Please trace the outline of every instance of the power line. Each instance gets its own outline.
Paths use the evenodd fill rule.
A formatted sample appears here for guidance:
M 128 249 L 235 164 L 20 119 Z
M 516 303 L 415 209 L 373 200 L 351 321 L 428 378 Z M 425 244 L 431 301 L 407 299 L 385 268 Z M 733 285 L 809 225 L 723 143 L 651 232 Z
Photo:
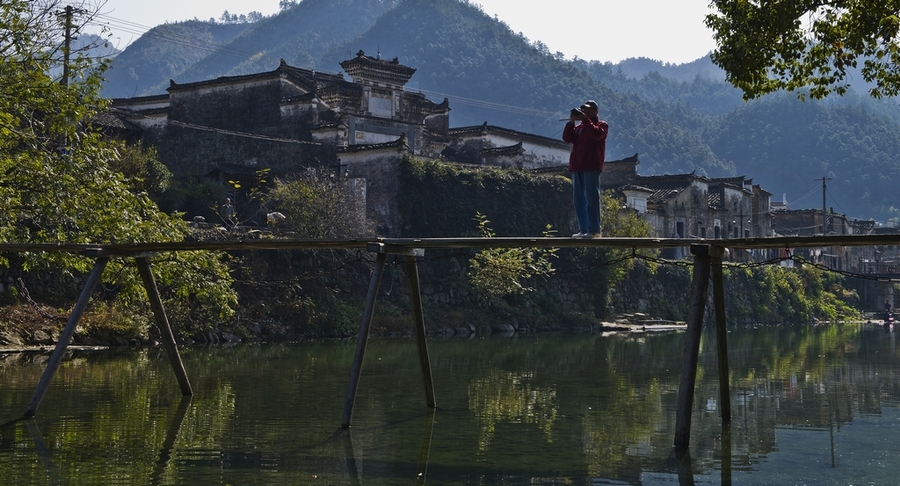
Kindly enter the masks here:
M 171 31 L 159 26 L 151 27 L 121 19 L 104 15 L 98 15 L 99 22 L 95 20 L 89 21 L 87 25 L 93 25 L 108 28 L 112 31 L 121 31 L 164 41 L 209 52 L 213 52 L 239 59 L 247 59 L 258 53 L 245 51 L 228 46 Z M 171 24 L 162 24 L 166 26 Z
M 820 186 L 818 184 L 814 186 L 807 193 L 795 200 L 788 203 L 788 207 L 792 206 L 808 197 L 817 192 L 820 190 Z
M 156 28 L 105 15 L 96 16 L 102 22 L 92 21 L 89 25 L 103 26 L 108 28 L 144 36 L 163 41 L 229 57 L 245 60 L 260 53 L 246 51 L 202 40 L 198 38 Z M 458 104 L 471 106 L 498 111 L 546 119 L 558 119 L 561 112 L 555 112 L 470 98 L 458 95 L 429 90 L 418 89 L 420 93 L 435 97 L 444 97 Z
M 557 120 L 561 112 L 551 112 L 543 110 L 492 102 L 429 90 L 418 89 L 420 92 L 436 97 L 444 97 L 457 103 L 512 113 Z
M 276 138 L 263 135 L 234 131 L 212 127 L 186 123 L 174 120 L 171 120 L 167 123 L 174 126 L 226 135 L 276 142 L 283 143 L 290 143 L 304 145 L 311 145 L 318 146 L 322 143 L 299 140 Z

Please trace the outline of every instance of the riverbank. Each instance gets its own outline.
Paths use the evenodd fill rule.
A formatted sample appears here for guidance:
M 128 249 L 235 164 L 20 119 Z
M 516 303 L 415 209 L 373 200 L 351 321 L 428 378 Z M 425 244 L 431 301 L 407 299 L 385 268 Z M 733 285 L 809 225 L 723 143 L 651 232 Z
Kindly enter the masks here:
M 505 335 L 557 332 L 618 332 L 631 333 L 677 331 L 685 329 L 685 322 L 664 320 L 641 313 L 623 313 L 604 320 L 581 318 L 568 323 L 530 325 L 515 321 L 509 323 L 497 322 L 487 328 L 473 325 L 436 326 L 428 334 L 444 336 Z M 48 306 L 31 304 L 0 307 L 0 353 L 49 350 L 56 345 L 68 319 L 68 314 Z M 240 333 L 212 330 L 199 333 L 188 339 L 182 339 L 182 344 L 214 344 L 240 342 L 267 342 L 295 340 L 299 337 L 286 332 L 284 324 L 269 322 L 254 322 L 243 325 Z M 93 336 L 80 325 L 69 346 L 75 348 L 95 349 L 122 346 L 155 346 L 159 344 L 157 340 L 149 336 L 129 339 L 121 336 Z M 397 337 L 412 336 L 414 332 L 411 319 L 409 325 L 391 329 L 374 325 L 370 335 Z M 306 339 L 324 339 L 328 336 L 302 336 Z

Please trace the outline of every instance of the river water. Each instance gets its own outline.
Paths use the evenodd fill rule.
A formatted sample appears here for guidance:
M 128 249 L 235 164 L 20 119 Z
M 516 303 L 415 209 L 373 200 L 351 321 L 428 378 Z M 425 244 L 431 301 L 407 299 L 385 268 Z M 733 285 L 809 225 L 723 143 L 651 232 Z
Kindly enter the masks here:
M 900 361 L 896 333 L 871 324 L 732 329 L 728 335 L 733 420 L 729 428 L 721 425 L 714 332 L 704 332 L 694 405 L 689 457 L 678 458 L 671 452 L 684 333 L 536 336 L 428 340 L 438 409 L 428 409 L 414 339 L 370 339 L 350 429 L 340 427 L 356 342 L 340 341 L 181 349 L 195 395 L 184 399 L 163 349 L 131 349 L 73 353 L 62 365 L 34 418 L 0 426 L 0 484 L 35 485 L 47 484 L 378 485 L 481 485 L 896 484 L 900 434 Z M 24 412 L 43 370 L 47 354 L 0 355 L 0 422 L 12 421 Z

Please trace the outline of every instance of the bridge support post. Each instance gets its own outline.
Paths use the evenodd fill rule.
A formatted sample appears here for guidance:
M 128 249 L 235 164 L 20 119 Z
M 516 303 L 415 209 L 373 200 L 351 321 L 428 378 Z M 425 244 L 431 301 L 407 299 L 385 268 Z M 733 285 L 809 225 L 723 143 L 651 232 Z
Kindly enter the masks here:
M 345 429 L 350 427 L 363 361 L 376 300 L 386 262 L 387 253 L 379 252 L 376 257 L 375 267 L 373 271 L 368 290 L 360 326 L 357 345 L 351 370 L 350 381 L 344 408 L 341 427 Z
M 422 309 L 417 268 L 416 257 L 424 256 L 424 249 L 397 246 L 380 243 L 372 243 L 367 245 L 367 250 L 377 253 L 375 265 L 368 290 L 359 332 L 357 346 L 352 366 L 350 379 L 341 426 L 345 429 L 350 427 L 365 352 L 376 300 L 388 254 L 396 254 L 405 256 L 410 287 L 410 294 L 420 362 L 425 385 L 426 403 L 429 407 L 435 407 L 434 395 L 431 370 L 425 339 L 424 319 Z
M 413 255 L 406 255 L 405 258 L 410 289 L 410 296 L 419 360 L 424 382 L 426 399 L 426 405 L 431 408 L 436 408 L 432 374 L 427 347 L 425 330 L 424 317 L 416 260 L 417 256 Z
M 92 294 L 109 260 L 107 256 L 101 256 L 96 262 L 86 281 L 85 286 L 73 310 L 53 352 L 25 413 L 22 418 L 27 419 L 34 416 L 59 366 L 80 319 L 86 308 Z
M 150 265 L 148 256 L 141 256 L 136 259 L 139 272 L 148 295 L 149 302 L 154 315 L 161 339 L 166 351 L 182 392 L 183 396 L 192 396 L 193 392 L 178 349 L 173 332 L 167 317 Z
M 731 423 L 729 371 L 724 290 L 724 281 L 722 263 L 722 258 L 724 254 L 724 247 L 711 246 L 710 250 L 713 293 L 716 327 L 717 356 L 718 362 L 719 388 L 719 408 L 723 424 Z
M 691 245 L 691 252 L 694 256 L 693 274 L 691 288 L 691 298 L 690 315 L 686 331 L 681 374 L 677 404 L 674 446 L 676 450 L 685 450 L 689 447 L 692 409 L 703 321 L 710 276 L 710 265 L 711 261 L 709 247 L 705 245 Z

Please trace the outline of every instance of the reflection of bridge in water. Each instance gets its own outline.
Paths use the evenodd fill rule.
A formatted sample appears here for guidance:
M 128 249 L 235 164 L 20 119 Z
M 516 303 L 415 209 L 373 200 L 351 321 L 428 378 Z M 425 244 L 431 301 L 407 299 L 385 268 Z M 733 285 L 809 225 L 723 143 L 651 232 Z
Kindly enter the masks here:
M 71 244 L 0 244 L 0 253 L 17 252 L 62 252 L 79 253 L 96 261 L 22 419 L 33 417 L 60 363 L 80 318 L 110 258 L 130 258 L 135 260 L 149 298 L 162 341 L 184 396 L 192 396 L 193 392 L 152 273 L 151 260 L 157 252 L 253 250 L 321 250 L 364 249 L 377 254 L 363 312 L 342 422 L 344 429 L 350 425 L 376 299 L 388 255 L 404 256 L 406 264 L 414 326 L 425 388 L 427 408 L 435 408 L 434 388 L 425 336 L 424 316 L 417 268 L 419 259 L 429 249 L 548 248 L 688 249 L 693 258 L 693 276 L 690 292 L 690 317 L 687 325 L 676 416 L 675 449 L 686 451 L 689 444 L 692 407 L 698 364 L 701 332 L 707 305 L 708 286 L 712 279 L 717 341 L 721 417 L 724 424 L 731 421 L 731 404 L 725 322 L 723 260 L 750 261 L 761 255 L 780 255 L 770 261 L 774 263 L 796 262 L 813 264 L 820 268 L 868 278 L 892 286 L 891 279 L 900 278 L 900 269 L 886 265 L 859 266 L 865 273 L 828 267 L 821 258 L 827 259 L 829 254 L 815 249 L 871 248 L 900 245 L 900 235 L 844 235 L 722 239 L 713 240 L 662 238 L 600 238 L 596 239 L 531 237 L 457 238 L 387 238 L 340 240 L 264 240 L 79 245 Z M 799 257 L 794 253 L 798 248 L 810 252 L 807 257 Z

